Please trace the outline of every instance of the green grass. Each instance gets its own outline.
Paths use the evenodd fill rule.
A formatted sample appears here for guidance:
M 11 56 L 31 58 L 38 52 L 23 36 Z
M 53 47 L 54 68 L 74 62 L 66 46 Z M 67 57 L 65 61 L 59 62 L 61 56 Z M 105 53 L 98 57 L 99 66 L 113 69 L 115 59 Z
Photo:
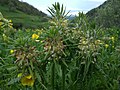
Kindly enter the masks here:
M 2 13 L 4 17 L 8 19 L 13 21 L 13 23 L 20 23 L 24 26 L 22 27 L 29 28 L 27 27 L 32 28 L 43 28 L 47 23 L 48 22 L 44 21 L 47 17 L 35 16 L 26 14 L 20 11 L 16 10 L 13 12 L 9 11 L 9 8 L 6 6 L 0 6 L 0 12 Z

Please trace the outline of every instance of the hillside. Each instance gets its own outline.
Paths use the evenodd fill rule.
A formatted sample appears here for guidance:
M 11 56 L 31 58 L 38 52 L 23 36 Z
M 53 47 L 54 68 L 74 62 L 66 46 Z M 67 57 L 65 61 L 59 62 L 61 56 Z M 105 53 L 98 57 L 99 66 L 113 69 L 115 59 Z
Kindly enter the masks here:
M 91 20 L 95 20 L 96 24 L 99 26 L 106 27 L 107 28 L 112 27 L 116 27 L 120 28 L 120 0 L 108 0 L 106 1 L 101 5 L 98 7 L 91 10 L 87 13 L 86 14 L 89 18 Z
M 0 0 L 0 11 L 3 15 L 5 18 L 10 19 L 13 21 L 15 29 L 16 28 L 22 27 L 29 28 L 27 27 L 32 28 L 41 28 L 47 25 L 48 18 L 46 14 L 41 11 L 38 10 L 32 6 L 27 3 L 18 1 L 19 0 Z

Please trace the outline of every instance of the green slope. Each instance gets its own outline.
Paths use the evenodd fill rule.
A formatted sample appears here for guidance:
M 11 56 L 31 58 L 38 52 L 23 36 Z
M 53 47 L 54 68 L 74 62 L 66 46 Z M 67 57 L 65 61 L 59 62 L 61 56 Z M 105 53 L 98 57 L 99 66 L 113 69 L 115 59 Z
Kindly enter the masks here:
M 14 25 L 14 27 L 19 28 L 23 27 L 26 28 L 42 28 L 47 25 L 48 17 L 46 15 L 42 16 L 43 15 L 39 16 L 41 15 L 36 15 L 28 14 L 22 11 L 15 9 L 17 10 L 11 11 L 9 10 L 9 6 L 7 5 L 1 5 L 0 3 L 0 11 L 3 15 L 5 18 L 10 19 L 13 21 Z
M 91 10 L 87 13 L 87 16 L 89 16 L 90 20 L 95 20 L 95 21 L 98 26 L 107 27 L 105 28 L 115 27 L 120 28 L 120 0 L 108 0 L 103 3 L 103 4 L 96 8 Z

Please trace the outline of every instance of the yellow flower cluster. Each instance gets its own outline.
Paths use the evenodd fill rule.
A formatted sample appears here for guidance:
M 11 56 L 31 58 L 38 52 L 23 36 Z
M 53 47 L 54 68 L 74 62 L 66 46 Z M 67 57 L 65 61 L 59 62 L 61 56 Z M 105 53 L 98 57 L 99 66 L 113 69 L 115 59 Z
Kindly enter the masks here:
M 21 80 L 20 80 L 22 85 L 25 86 L 33 86 L 35 81 L 32 77 L 33 76 L 29 75 L 23 76 L 23 77 L 22 76 L 22 73 L 20 73 L 19 72 L 18 77 L 21 77 L 23 78 L 21 78 Z
M 2 18 L 0 22 L 0 28 L 3 24 L 4 25 L 10 28 L 13 28 L 13 25 L 12 20 L 8 20 L 4 18 Z
M 110 46 L 107 44 L 105 44 L 105 48 L 108 48 Z
M 104 43 L 100 40 L 96 40 L 95 43 L 97 45 L 102 45 Z
M 32 37 L 32 39 L 38 39 L 39 37 L 39 35 L 35 34 L 33 34 Z

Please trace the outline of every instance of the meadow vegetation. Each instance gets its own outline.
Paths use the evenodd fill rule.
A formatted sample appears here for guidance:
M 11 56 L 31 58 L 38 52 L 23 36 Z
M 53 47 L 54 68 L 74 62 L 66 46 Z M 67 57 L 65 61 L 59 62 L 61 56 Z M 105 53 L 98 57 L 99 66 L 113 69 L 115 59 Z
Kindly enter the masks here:
M 52 16 L 51 20 L 49 20 L 49 28 L 44 27 L 43 29 L 23 29 L 25 30 L 19 29 L 17 30 L 13 28 L 12 20 L 8 20 L 3 17 L 0 12 L 0 90 L 118 90 L 120 82 L 120 43 L 119 38 L 120 40 L 120 30 L 115 28 L 101 28 L 94 24 L 89 22 L 87 18 L 83 13 L 79 13 L 79 14 L 75 19 L 74 23 L 72 23 L 72 26 L 70 21 L 66 19 L 67 14 L 63 5 L 58 4 L 60 3 L 56 3 L 49 7 L 48 10 Z
M 17 29 L 19 28 L 23 29 L 21 28 L 30 28 L 34 29 L 38 28 L 40 29 L 48 26 L 48 22 L 47 24 L 49 18 L 46 14 L 41 11 L 40 11 L 32 6 L 25 2 L 21 2 L 18 0 L 0 0 L 0 11 L 4 17 L 4 18 L 12 20 L 13 26 L 13 27 Z

